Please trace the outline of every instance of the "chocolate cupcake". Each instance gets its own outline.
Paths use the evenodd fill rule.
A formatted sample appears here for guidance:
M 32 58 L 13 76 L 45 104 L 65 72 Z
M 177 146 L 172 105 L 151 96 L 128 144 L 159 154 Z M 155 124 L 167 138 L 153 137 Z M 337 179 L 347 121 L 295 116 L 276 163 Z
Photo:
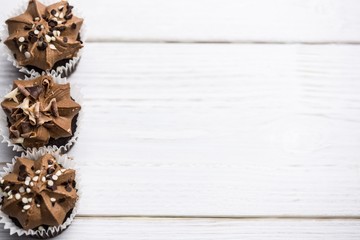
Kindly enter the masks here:
M 73 7 L 66 1 L 62 1 L 46 6 L 36 0 L 30 0 L 27 9 L 18 16 L 10 18 L 6 21 L 7 27 L 7 32 L 3 38 L 5 44 L 11 52 L 10 56 L 17 67 L 26 69 L 28 74 L 35 71 L 41 73 L 45 71 L 50 72 L 54 70 L 68 75 L 73 69 L 78 61 L 80 56 L 79 52 L 83 45 L 80 32 L 83 24 L 83 19 L 76 17 L 73 13 Z
M 5 228 L 9 228 L 11 233 L 24 234 L 40 238 L 48 238 L 56 236 L 66 229 L 71 223 L 77 211 L 78 191 L 76 171 L 67 167 L 72 164 L 67 156 L 60 156 L 56 149 L 48 148 L 37 150 L 13 159 L 13 164 L 6 168 L 1 175 L 0 181 L 1 207 L 0 222 L 5 224 Z
M 46 146 L 56 146 L 60 148 L 65 152 L 73 145 L 76 140 L 77 136 L 76 132 L 79 113 L 81 107 L 71 96 L 69 83 L 60 84 L 55 82 L 53 76 L 41 76 L 28 80 L 15 80 L 11 91 L 6 94 L 1 106 L 5 114 L 1 133 L 5 141 L 7 141 L 9 146 L 18 146 L 13 149 L 19 151 L 30 148 L 38 148 Z M 5 132 L 6 121 L 8 129 Z

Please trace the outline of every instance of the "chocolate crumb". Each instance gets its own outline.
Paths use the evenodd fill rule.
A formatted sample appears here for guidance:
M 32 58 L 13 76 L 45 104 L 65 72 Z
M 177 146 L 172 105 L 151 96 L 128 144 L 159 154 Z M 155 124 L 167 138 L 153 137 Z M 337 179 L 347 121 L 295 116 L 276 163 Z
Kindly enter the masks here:
M 71 26 L 72 29 L 76 29 L 77 26 L 76 23 L 73 23 Z

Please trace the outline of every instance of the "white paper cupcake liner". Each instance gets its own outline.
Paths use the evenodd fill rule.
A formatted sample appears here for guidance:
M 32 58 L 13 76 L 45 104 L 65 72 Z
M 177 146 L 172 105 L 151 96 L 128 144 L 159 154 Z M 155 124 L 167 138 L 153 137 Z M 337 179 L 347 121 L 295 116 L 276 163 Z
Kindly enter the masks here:
M 10 235 L 16 234 L 19 236 L 23 235 L 44 238 L 50 238 L 59 234 L 63 231 L 68 228 L 73 221 L 77 213 L 82 193 L 81 188 L 81 177 L 78 169 L 74 161 L 69 157 L 65 154 L 61 154 L 61 150 L 57 148 L 47 147 L 38 149 L 34 149 L 22 154 L 21 157 L 23 157 L 31 159 L 36 160 L 46 154 L 51 154 L 56 160 L 59 163 L 65 168 L 70 169 L 75 169 L 76 173 L 75 177 L 77 193 L 79 197 L 74 207 L 70 216 L 62 225 L 55 227 L 50 227 L 46 230 L 25 230 L 15 225 L 13 221 L 9 217 L 9 216 L 0 211 L 0 223 L 4 224 L 4 229 L 10 230 Z M 16 157 L 14 157 L 11 163 L 7 163 L 7 165 L 0 174 L 1 178 L 13 171 L 13 168 L 16 161 Z M 0 206 L 1 208 L 1 201 Z
M 0 38 L 2 42 L 0 44 L 0 53 L 4 54 L 8 61 L 12 62 L 13 66 L 19 69 L 19 71 L 29 76 L 38 73 L 38 72 L 33 69 L 29 69 L 25 67 L 19 65 L 12 52 L 3 42 L 9 37 L 9 35 L 7 26 L 4 21 L 0 27 Z M 51 70 L 43 71 L 43 73 L 48 73 L 48 74 L 64 76 L 69 76 L 75 69 L 82 55 L 83 49 L 80 49 L 77 54 L 77 56 L 71 59 L 63 66 L 58 66 L 55 70 Z M 19 3 L 19 7 L 18 7 L 8 14 L 6 15 L 5 20 L 19 15 L 25 12 L 27 8 L 29 0 L 20 0 Z M 80 31 L 81 39 L 84 43 L 86 40 L 86 25 L 85 20 Z M 62 1 L 60 0 L 40 0 L 43 4 L 47 6 Z M 80 18 L 83 18 L 83 15 L 76 6 L 73 10 L 74 15 Z
M 76 142 L 81 132 L 81 126 L 82 126 L 81 122 L 83 121 L 84 115 L 83 97 L 79 88 L 74 84 L 70 83 L 71 85 L 71 97 L 82 107 L 78 115 L 76 126 L 77 124 L 76 130 L 73 134 L 72 138 L 68 141 L 66 145 L 60 147 L 60 149 L 63 153 L 68 152 L 71 148 Z M 26 150 L 23 146 L 13 143 L 9 137 L 9 130 L 7 117 L 4 111 L 0 108 L 0 135 L 2 138 L 2 143 L 7 144 L 7 146 L 12 148 L 13 151 L 22 152 Z M 59 76 L 51 75 L 57 84 L 65 84 L 70 82 L 66 78 L 62 78 Z M 9 85 L 9 87 L 3 92 L 1 92 L 1 101 L 5 100 L 3 97 L 13 89 L 13 85 Z M 32 77 L 25 77 L 24 81 L 31 80 L 39 76 L 39 73 L 33 73 Z M 45 74 L 49 76 L 49 74 Z M 21 80 L 23 79 L 18 79 Z

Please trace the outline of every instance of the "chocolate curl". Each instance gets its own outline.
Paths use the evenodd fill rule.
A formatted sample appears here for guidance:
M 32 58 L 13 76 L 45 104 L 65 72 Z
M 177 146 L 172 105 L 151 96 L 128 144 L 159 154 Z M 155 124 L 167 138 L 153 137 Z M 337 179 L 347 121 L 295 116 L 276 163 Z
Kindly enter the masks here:
M 44 110 L 45 111 L 50 111 L 50 109 L 52 113 L 55 117 L 59 117 L 59 115 L 57 103 L 55 98 L 53 98 L 48 105 Z
M 42 83 L 42 85 L 43 85 L 45 89 L 45 93 L 49 93 L 48 92 L 52 85 L 52 81 L 49 79 L 44 79 Z
M 30 96 L 30 94 L 23 86 L 19 85 L 18 88 L 19 91 L 26 97 Z
M 13 124 L 12 126 L 10 126 L 9 130 L 12 135 L 16 138 L 19 138 L 20 137 L 20 133 Z
M 34 110 L 34 114 L 37 121 L 40 117 L 40 104 L 38 101 L 35 105 Z

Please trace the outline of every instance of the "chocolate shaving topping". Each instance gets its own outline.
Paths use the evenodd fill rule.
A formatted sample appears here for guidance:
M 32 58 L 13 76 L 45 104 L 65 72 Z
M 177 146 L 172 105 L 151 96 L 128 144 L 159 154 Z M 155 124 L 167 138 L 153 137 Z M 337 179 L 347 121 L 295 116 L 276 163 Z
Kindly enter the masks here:
M 73 23 L 71 26 L 72 29 L 76 29 L 77 26 L 76 23 Z
M 68 38 L 67 37 L 63 37 L 63 40 L 66 44 L 68 42 Z
M 30 95 L 33 99 L 37 99 L 42 92 L 43 91 L 43 87 L 38 85 L 34 86 L 25 88 L 30 94 Z
M 30 93 L 24 88 L 26 87 L 24 87 L 20 85 L 19 84 L 18 89 L 21 93 L 22 94 L 26 97 L 30 96 Z
M 51 9 L 51 13 L 54 17 L 56 15 L 57 11 L 53 9 L 52 11 Z

